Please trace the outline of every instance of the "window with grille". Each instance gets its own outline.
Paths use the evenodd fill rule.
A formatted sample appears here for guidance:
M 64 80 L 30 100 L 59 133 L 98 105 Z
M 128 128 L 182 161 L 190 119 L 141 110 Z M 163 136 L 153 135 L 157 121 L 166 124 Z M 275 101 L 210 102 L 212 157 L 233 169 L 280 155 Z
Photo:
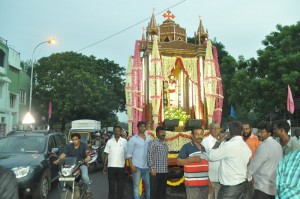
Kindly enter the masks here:
M 24 90 L 20 90 L 19 95 L 20 100 L 20 104 L 26 104 L 26 92 Z
M 15 108 L 16 107 L 16 103 L 15 105 L 16 101 L 16 95 L 12 94 L 10 94 L 10 108 Z

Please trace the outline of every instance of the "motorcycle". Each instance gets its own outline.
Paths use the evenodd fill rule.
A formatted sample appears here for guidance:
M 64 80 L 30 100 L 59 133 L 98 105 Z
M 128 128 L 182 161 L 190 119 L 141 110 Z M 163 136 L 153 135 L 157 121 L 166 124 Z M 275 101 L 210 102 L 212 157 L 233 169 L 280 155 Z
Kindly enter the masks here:
M 88 163 L 89 165 L 89 171 L 94 171 L 92 170 L 101 169 L 99 168 L 103 167 L 102 159 L 101 158 L 101 154 L 99 152 L 99 147 L 97 145 L 93 145 L 87 155 L 90 156 L 91 159 L 90 160 Z
M 84 163 L 81 161 L 77 161 L 79 160 L 75 157 L 66 157 L 64 163 L 60 165 L 60 169 L 59 173 L 60 175 L 59 179 L 60 197 L 62 199 L 83 199 L 87 197 L 88 197 L 88 195 L 82 179 L 81 176 L 80 165 L 81 167 Z

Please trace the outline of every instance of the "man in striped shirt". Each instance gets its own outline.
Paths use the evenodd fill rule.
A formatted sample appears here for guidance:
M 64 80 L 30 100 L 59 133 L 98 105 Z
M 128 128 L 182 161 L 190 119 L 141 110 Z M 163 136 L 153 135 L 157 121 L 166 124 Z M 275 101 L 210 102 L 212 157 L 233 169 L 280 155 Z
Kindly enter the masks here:
M 202 128 L 192 129 L 192 141 L 183 145 L 179 153 L 177 160 L 177 165 L 184 166 L 184 170 L 185 184 L 187 199 L 207 199 L 208 197 L 209 186 L 208 169 L 208 159 L 205 153 L 205 149 L 201 143 L 204 137 L 204 132 Z
M 150 183 L 151 191 L 150 195 L 151 199 L 165 199 L 166 197 L 166 189 L 168 173 L 168 148 L 167 144 L 165 140 L 165 134 L 166 136 L 165 128 L 162 126 L 158 126 L 156 129 L 156 138 L 155 138 L 149 142 L 147 155 L 148 165 L 150 169 L 151 174 L 150 179 Z
M 299 182 L 300 176 L 300 150 L 297 150 L 292 152 L 285 156 L 279 164 L 277 168 L 276 177 L 276 199 L 295 199 L 300 198 L 300 180 Z

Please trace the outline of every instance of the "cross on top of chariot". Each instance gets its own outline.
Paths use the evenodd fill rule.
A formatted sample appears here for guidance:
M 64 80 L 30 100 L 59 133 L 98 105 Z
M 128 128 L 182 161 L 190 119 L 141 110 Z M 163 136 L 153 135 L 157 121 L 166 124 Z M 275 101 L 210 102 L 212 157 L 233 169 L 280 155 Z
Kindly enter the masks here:
M 175 15 L 170 13 L 172 12 L 169 10 L 168 10 L 166 14 L 165 12 L 162 16 L 168 20 L 176 18 L 175 17 Z

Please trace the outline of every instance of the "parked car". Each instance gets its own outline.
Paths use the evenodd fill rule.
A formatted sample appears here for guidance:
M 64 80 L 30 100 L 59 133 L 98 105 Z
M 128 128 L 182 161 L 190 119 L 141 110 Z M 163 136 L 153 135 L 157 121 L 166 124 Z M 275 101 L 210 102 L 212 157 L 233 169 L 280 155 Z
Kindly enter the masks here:
M 66 141 L 62 133 L 47 131 L 23 131 L 11 135 L 4 138 L 0 139 L 0 165 L 14 171 L 18 181 L 18 184 L 20 197 L 26 196 L 30 196 L 35 199 L 46 199 L 47 196 L 51 187 L 51 183 L 60 177 L 58 173 L 59 169 L 58 166 L 53 164 L 53 162 L 61 152 L 66 145 Z

